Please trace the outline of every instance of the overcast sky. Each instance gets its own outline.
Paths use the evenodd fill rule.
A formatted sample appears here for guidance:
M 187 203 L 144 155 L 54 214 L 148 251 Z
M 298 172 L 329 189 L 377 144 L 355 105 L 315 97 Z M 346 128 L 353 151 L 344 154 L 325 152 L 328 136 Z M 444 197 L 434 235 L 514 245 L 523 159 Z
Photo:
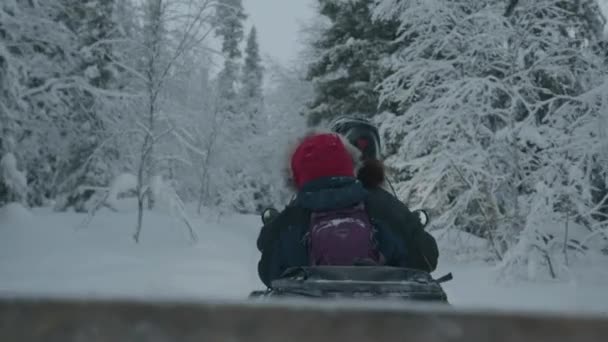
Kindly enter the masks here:
M 247 33 L 252 23 L 256 26 L 263 57 L 268 55 L 277 59 L 283 63 L 288 63 L 296 54 L 301 47 L 298 41 L 298 32 L 300 23 L 308 21 L 312 18 L 314 11 L 312 10 L 317 0 L 242 0 L 246 11 L 249 15 L 247 22 Z M 608 0 L 599 0 L 604 13 L 608 13 Z
M 290 62 L 296 55 L 301 46 L 298 41 L 298 33 L 300 24 L 309 20 L 314 15 L 313 7 L 317 0 L 242 0 L 245 10 L 249 16 L 246 26 L 247 34 L 251 23 L 255 25 L 258 31 L 258 35 L 263 57 L 268 55 L 284 63 Z

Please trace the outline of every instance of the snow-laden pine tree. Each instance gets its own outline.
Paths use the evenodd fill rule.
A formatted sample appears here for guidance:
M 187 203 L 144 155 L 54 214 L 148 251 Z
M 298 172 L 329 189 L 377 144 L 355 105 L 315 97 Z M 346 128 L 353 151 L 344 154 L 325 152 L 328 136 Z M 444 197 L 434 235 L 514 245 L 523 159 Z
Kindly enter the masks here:
M 242 5 L 242 0 L 220 0 L 217 6 L 215 21 L 216 31 L 216 35 L 222 39 L 222 52 L 224 59 L 223 67 L 218 77 L 219 96 L 222 103 L 222 111 L 230 113 L 226 115 L 234 115 L 239 110 L 238 97 L 238 85 L 240 66 L 240 60 L 242 53 L 239 47 L 244 37 L 243 21 L 247 18 Z
M 248 35 L 245 50 L 244 64 L 242 69 L 241 80 L 241 88 L 240 95 L 243 102 L 243 109 L 248 119 L 251 123 L 252 133 L 257 134 L 257 128 L 256 121 L 262 119 L 261 115 L 263 111 L 263 82 L 264 70 L 261 59 L 257 37 L 256 27 L 252 27 Z
M 256 28 L 252 27 L 247 37 L 244 53 L 244 61 L 240 78 L 240 87 L 239 96 L 241 103 L 239 109 L 240 113 L 236 119 L 241 124 L 233 126 L 240 138 L 234 148 L 244 156 L 240 159 L 238 169 L 242 169 L 237 175 L 233 186 L 235 195 L 233 200 L 235 209 L 241 212 L 259 212 L 272 203 L 271 195 L 271 189 L 276 179 L 272 179 L 266 163 L 260 161 L 269 155 L 262 153 L 267 151 L 263 145 L 269 144 L 267 133 L 268 128 L 271 124 L 265 114 L 263 85 L 264 77 L 264 70 L 259 48 Z
M 399 193 L 410 205 L 431 207 L 439 218 L 435 221 L 439 227 L 461 229 L 489 239 L 495 257 L 506 265 L 530 266 L 539 263 L 553 276 L 557 276 L 556 247 L 567 239 L 564 233 L 568 224 L 590 232 L 599 228 L 603 223 L 593 218 L 598 202 L 591 197 L 590 166 L 597 157 L 601 144 L 595 128 L 605 105 L 603 78 L 606 72 L 590 46 L 596 38 L 586 9 L 597 5 L 592 1 L 578 1 L 577 5 L 557 0 L 517 1 L 515 7 L 506 12 L 507 1 L 477 1 L 459 0 L 447 2 L 437 0 L 411 1 L 384 0 L 377 3 L 374 13 L 377 19 L 399 19 L 399 48 L 392 57 L 390 68 L 395 71 L 380 85 L 382 100 L 399 103 L 397 115 L 387 113 L 379 118 L 390 158 L 386 162 L 396 173 Z
M 240 212 L 251 212 L 256 210 L 256 203 L 259 199 L 256 194 L 261 186 L 259 180 L 261 175 L 252 170 L 259 160 L 255 160 L 255 150 L 257 145 L 254 141 L 256 129 L 263 125 L 263 116 L 254 117 L 255 112 L 261 110 L 261 96 L 262 74 L 255 30 L 248 37 L 246 47 L 245 63 L 241 68 L 241 59 L 243 55 L 240 49 L 240 45 L 244 37 L 243 23 L 247 16 L 244 11 L 241 0 L 222 0 L 216 11 L 216 35 L 222 38 L 222 49 L 224 64 L 217 78 L 218 90 L 219 117 L 222 122 L 218 139 L 218 147 L 223 151 L 231 151 L 218 156 L 217 163 L 222 166 L 223 172 L 217 175 L 216 182 L 224 187 L 223 191 L 229 190 L 231 197 L 220 196 L 221 201 L 219 205 L 235 209 Z
M 380 62 L 393 50 L 393 42 L 396 32 L 396 24 L 392 19 L 372 21 L 370 6 L 375 2 L 371 0 L 354 0 L 350 1 L 334 0 L 318 0 L 318 13 L 329 21 L 329 26 L 320 32 L 320 36 L 312 43 L 313 54 L 316 58 L 309 65 L 308 76 L 315 86 L 314 97 L 310 104 L 309 115 L 309 123 L 315 125 L 325 120 L 329 120 L 336 116 L 347 114 L 356 114 L 371 116 L 379 112 L 377 86 L 386 74 L 388 65 Z M 391 108 L 390 103 L 384 102 L 384 108 Z

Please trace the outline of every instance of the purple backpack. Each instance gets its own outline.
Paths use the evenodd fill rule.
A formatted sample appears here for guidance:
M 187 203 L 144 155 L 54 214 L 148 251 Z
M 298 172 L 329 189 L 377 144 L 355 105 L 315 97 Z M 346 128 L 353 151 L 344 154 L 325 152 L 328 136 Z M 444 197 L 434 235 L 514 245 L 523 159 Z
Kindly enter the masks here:
M 331 266 L 351 266 L 356 264 L 367 265 L 377 265 L 383 263 L 375 238 L 375 229 L 370 220 L 363 204 L 362 203 L 353 207 L 342 209 L 312 213 L 309 232 L 307 237 L 310 266 L 322 265 Z

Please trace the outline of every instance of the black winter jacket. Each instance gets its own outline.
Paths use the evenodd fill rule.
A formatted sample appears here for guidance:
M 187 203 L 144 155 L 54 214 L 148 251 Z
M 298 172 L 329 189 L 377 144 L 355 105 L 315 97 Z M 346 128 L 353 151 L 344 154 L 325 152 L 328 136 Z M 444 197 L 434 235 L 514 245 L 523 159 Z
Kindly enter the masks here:
M 380 218 L 387 223 L 387 227 L 391 228 L 394 232 L 403 238 L 409 251 L 410 263 L 411 268 L 432 272 L 436 269 L 438 262 L 439 254 L 436 241 L 432 235 L 425 231 L 416 214 L 412 213 L 405 204 L 384 189 L 379 187 L 371 189 L 367 189 L 369 193 L 366 203 L 370 216 Z
M 417 216 L 410 211 L 402 202 L 381 188 L 365 189 L 357 179 L 346 177 L 333 177 L 313 182 L 298 193 L 294 201 L 287 206 L 275 219 L 262 228 L 257 241 L 257 247 L 263 253 L 258 264 L 258 275 L 269 288 L 272 280 L 277 279 L 289 267 L 308 266 L 308 254 L 306 246 L 303 241 L 309 227 L 310 215 L 313 210 L 324 210 L 350 206 L 363 201 L 371 220 L 377 227 L 386 229 L 392 240 L 398 240 L 390 246 L 379 246 L 386 251 L 387 265 L 392 266 L 413 268 L 431 272 L 436 269 L 438 257 L 438 249 L 434 238 L 424 230 Z M 401 257 L 404 253 L 403 249 L 407 251 L 407 260 L 403 261 Z

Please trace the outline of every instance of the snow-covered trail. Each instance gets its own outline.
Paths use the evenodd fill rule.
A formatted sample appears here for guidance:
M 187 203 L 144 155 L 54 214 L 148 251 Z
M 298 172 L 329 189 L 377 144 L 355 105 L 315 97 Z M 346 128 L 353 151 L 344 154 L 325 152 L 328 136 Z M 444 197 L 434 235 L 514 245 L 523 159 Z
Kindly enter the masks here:
M 136 216 L 132 213 L 99 213 L 87 228 L 78 228 L 85 216 L 71 213 L 63 214 L 54 213 L 47 210 L 37 210 L 34 217 L 22 217 L 12 223 L 0 222 L 0 292 L 30 294 L 108 296 L 206 297 L 225 298 L 246 297 L 250 291 L 261 287 L 256 270 L 258 255 L 255 245 L 258 227 L 255 217 L 241 216 L 227 216 L 218 220 L 211 215 L 208 219 L 194 218 L 192 222 L 197 230 L 199 241 L 192 244 L 182 223 L 166 215 L 155 213 L 145 213 L 145 223 L 140 244 L 135 244 L 132 238 Z
M 77 229 L 86 215 L 70 213 L 55 213 L 45 208 L 30 214 L 14 210 L 10 213 L 0 210 L 0 296 L 13 294 L 112 297 L 144 297 L 222 299 L 234 300 L 245 299 L 250 291 L 264 288 L 257 276 L 257 262 L 260 256 L 254 244 L 260 227 L 259 218 L 255 216 L 229 215 L 218 218 L 213 213 L 192 219 L 200 240 L 194 244 L 189 240 L 187 231 L 180 222 L 165 214 L 147 212 L 141 243 L 136 245 L 132 238 L 136 217 L 133 212 L 119 213 L 102 211 L 87 228 Z M 465 308 L 517 309 L 563 311 L 608 312 L 608 298 L 605 294 L 606 281 L 587 281 L 563 283 L 535 283 L 497 284 L 492 276 L 491 267 L 485 264 L 452 262 L 448 256 L 442 256 L 438 271 L 433 275 L 437 277 L 451 271 L 455 278 L 444 286 L 453 306 Z
M 437 277 L 449 272 L 453 272 L 454 280 L 444 285 L 444 289 L 448 295 L 451 304 L 457 307 L 470 308 L 509 310 L 567 312 L 590 312 L 608 315 L 608 297 L 606 293 L 606 282 L 598 279 L 588 279 L 584 281 L 528 282 L 521 281 L 508 284 L 499 282 L 495 279 L 493 267 L 483 263 L 453 264 L 444 260 L 440 265 L 435 275 Z

